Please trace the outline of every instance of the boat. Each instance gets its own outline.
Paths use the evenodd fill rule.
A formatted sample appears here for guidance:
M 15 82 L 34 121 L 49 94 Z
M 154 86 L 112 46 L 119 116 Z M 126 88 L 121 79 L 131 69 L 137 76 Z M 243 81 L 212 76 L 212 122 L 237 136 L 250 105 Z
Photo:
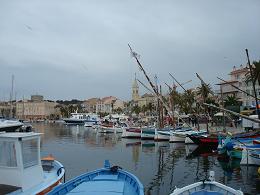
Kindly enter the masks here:
M 234 139 L 230 136 L 228 136 L 224 139 L 219 138 L 218 153 L 221 155 L 226 155 L 231 158 L 235 158 L 240 159 L 242 158 L 242 150 L 245 148 L 249 149 L 260 150 L 260 145 L 253 142 L 258 142 L 260 139 L 260 138 L 238 138 Z
M 199 131 L 195 131 L 191 132 L 193 131 L 187 133 L 186 135 L 186 137 L 184 143 L 187 144 L 194 144 L 194 143 L 187 135 L 205 135 L 203 136 L 207 135 L 207 131 L 205 130 L 201 130 Z
M 217 135 L 188 135 L 189 138 L 196 144 L 201 145 L 205 145 L 212 148 L 213 149 L 217 149 L 219 143 L 219 139 Z M 260 131 L 256 131 L 258 132 L 244 133 L 233 135 L 233 138 L 231 139 L 244 138 L 255 138 L 260 137 Z M 224 135 L 223 137 L 225 137 Z
M 184 131 L 176 131 L 172 132 L 171 136 L 170 137 L 170 142 L 182 142 L 188 144 L 195 143 L 187 136 L 190 135 L 204 135 L 208 132 L 205 130 L 195 131 L 191 129 L 187 129 Z
M 128 127 L 127 126 L 127 124 L 123 123 L 119 123 L 108 121 L 104 122 L 102 122 L 102 123 L 99 127 L 99 132 L 102 133 L 122 133 L 124 128 Z
M 0 119 L 0 133 L 1 131 L 8 132 L 12 132 L 19 131 L 20 129 L 24 124 L 16 120 L 10 120 L 4 119 Z
M 155 134 L 155 128 L 151 128 L 147 127 L 145 128 L 141 128 L 141 139 L 146 140 L 154 140 Z
M 130 128 L 124 128 L 122 134 L 122 138 L 141 138 L 141 130 L 140 128 L 132 127 Z
M 107 195 L 144 195 L 144 188 L 142 184 L 137 177 L 130 173 L 121 169 L 121 167 L 115 166 L 111 167 L 109 162 L 107 159 L 104 164 L 104 168 L 98 169 L 94 171 L 85 173 L 65 183 L 60 185 L 51 191 L 48 195 L 59 195 L 72 194 L 76 194 Z
M 171 132 L 173 129 L 173 127 L 164 127 L 166 128 L 156 129 L 155 128 L 155 133 L 154 140 L 157 141 L 169 141 L 170 139 Z
M 170 195 L 213 195 L 227 195 L 225 194 L 232 195 L 243 195 L 244 193 L 240 190 L 236 190 L 230 187 L 215 181 L 215 175 L 214 171 L 210 171 L 209 177 L 208 180 L 197 182 L 190 185 L 186 186 L 182 188 L 176 188 Z
M 1 194 L 14 194 L 18 195 L 39 194 L 45 194 L 49 192 L 54 187 L 58 185 L 62 182 L 65 172 L 63 165 L 59 162 L 55 160 L 53 156 L 49 156 L 41 160 L 40 157 L 40 137 L 41 133 L 29 132 L 10 132 L 8 133 L 4 132 L 0 132 L 0 190 Z
M 260 140 L 253 140 L 253 144 L 260 144 Z
M 242 158 L 240 164 L 243 165 L 258 165 L 259 167 L 260 163 L 260 150 L 253 149 L 249 148 L 244 148 L 242 152 Z
M 73 125 L 84 125 L 88 126 L 88 124 L 92 126 L 93 124 L 94 126 L 94 124 L 99 122 L 99 118 L 96 114 L 88 113 L 80 113 L 74 112 L 76 113 L 71 113 L 71 116 L 68 118 L 64 118 L 63 121 L 68 125 L 72 124 Z

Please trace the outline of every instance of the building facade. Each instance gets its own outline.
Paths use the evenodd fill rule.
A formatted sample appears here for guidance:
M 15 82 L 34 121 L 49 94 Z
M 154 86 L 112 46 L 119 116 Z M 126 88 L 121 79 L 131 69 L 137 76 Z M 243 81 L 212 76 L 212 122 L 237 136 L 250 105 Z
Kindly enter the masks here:
M 98 98 L 91 98 L 83 102 L 83 105 L 85 112 L 91 113 L 95 113 L 96 111 L 97 103 L 101 100 Z
M 98 102 L 97 100 L 96 109 L 96 113 L 113 113 L 113 111 L 119 108 L 124 109 L 124 102 L 121 100 L 113 96 L 108 96 L 110 97 L 105 97 L 101 99 L 100 98 Z
M 255 98 L 250 96 L 243 92 L 238 90 L 237 88 L 238 88 L 254 96 L 254 94 L 252 82 L 246 82 L 246 77 L 249 73 L 249 68 L 245 66 L 241 65 L 238 67 L 234 66 L 232 71 L 229 73 L 230 77 L 230 79 L 226 82 L 222 82 L 218 84 L 220 87 L 219 93 L 221 96 L 221 92 L 224 100 L 228 97 L 226 96 L 232 96 L 232 95 L 236 96 L 241 103 L 243 107 L 247 107 L 254 106 L 256 105 Z M 260 94 L 260 88 L 258 82 L 256 82 L 256 87 L 255 85 L 257 96 L 259 96 Z M 230 84 L 234 85 L 236 87 L 231 86 Z
M 31 96 L 31 100 L 27 100 L 19 101 L 16 103 L 16 117 L 20 119 L 29 120 L 41 120 L 50 119 L 55 115 L 57 114 L 56 105 L 58 105 L 54 102 L 48 101 L 43 100 L 43 96 L 42 98 L 37 97 L 36 99 L 35 96 Z

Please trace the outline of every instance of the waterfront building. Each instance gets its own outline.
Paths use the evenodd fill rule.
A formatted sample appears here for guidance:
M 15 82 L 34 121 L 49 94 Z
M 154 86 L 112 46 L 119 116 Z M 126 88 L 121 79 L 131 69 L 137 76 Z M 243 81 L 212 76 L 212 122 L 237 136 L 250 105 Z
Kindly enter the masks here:
M 11 107 L 10 102 L 0 102 L 0 117 L 11 117 L 11 118 L 15 116 L 13 115 L 16 113 L 12 113 L 12 116 L 10 116 L 10 111 Z M 16 109 L 12 108 L 13 110 L 12 112 L 15 112 L 15 110 Z M 13 105 L 15 105 L 15 102 L 13 102 Z
M 123 109 L 124 107 L 124 102 L 121 100 L 113 96 L 109 96 L 98 100 L 96 106 L 96 113 L 111 113 L 116 109 L 120 108 Z
M 83 103 L 83 105 L 85 112 L 91 113 L 95 113 L 96 111 L 97 104 L 100 100 L 100 98 L 92 98 L 85 100 Z
M 227 99 L 227 96 L 231 96 L 233 95 L 237 97 L 241 103 L 243 107 L 246 107 L 255 106 L 255 99 L 252 97 L 240 91 L 234 87 L 229 84 L 231 84 L 245 91 L 250 94 L 254 95 L 253 87 L 252 82 L 246 82 L 246 75 L 249 74 L 249 68 L 245 66 L 241 65 L 238 67 L 234 66 L 232 71 L 229 73 L 230 77 L 230 79 L 226 82 L 228 83 L 222 82 L 218 84 L 220 86 L 219 95 L 223 94 L 223 99 Z M 257 81 L 256 83 L 256 88 L 257 96 L 259 96 L 260 94 L 260 87 Z
M 55 107 L 58 104 L 52 101 L 43 100 L 43 96 L 36 95 L 32 95 L 31 98 L 31 100 L 22 100 L 17 102 L 16 105 L 16 117 L 20 119 L 29 120 L 39 120 L 50 119 L 57 115 L 57 111 Z

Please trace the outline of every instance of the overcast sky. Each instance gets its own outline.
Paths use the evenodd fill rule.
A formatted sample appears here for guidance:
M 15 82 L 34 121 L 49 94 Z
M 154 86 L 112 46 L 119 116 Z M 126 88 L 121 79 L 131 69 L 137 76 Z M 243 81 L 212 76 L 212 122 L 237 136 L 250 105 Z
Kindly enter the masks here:
M 141 55 L 140 59 L 147 71 L 153 77 L 156 73 L 163 87 L 165 82 L 172 83 L 168 73 L 172 73 L 181 83 L 193 79 L 186 87 L 192 87 L 199 83 L 194 72 L 198 72 L 206 82 L 210 82 L 213 86 L 217 82 L 216 75 L 228 79 L 228 74 L 234 65 L 238 66 L 246 63 L 245 47 L 249 49 L 251 60 L 260 60 L 260 0 L 254 0 L 166 0 L 44 0 L 0 0 L 0 100 L 8 100 L 11 88 L 11 74 L 15 75 L 15 91 L 18 100 L 24 97 L 28 98 L 31 94 L 42 94 L 47 99 L 83 99 L 113 95 L 125 100 L 131 99 L 131 87 L 135 72 L 140 80 L 145 81 L 129 51 L 127 44 L 130 43 L 134 50 Z M 142 93 L 146 91 L 142 88 Z

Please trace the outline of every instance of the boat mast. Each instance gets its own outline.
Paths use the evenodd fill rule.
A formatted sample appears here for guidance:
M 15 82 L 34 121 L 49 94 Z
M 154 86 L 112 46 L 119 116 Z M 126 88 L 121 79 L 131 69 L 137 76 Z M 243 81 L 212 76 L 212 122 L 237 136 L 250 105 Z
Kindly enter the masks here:
M 248 49 L 245 49 L 247 57 L 249 67 L 250 71 L 251 78 L 253 87 L 254 94 L 255 98 L 256 106 L 256 112 L 258 116 L 258 119 L 260 119 L 260 114 L 258 106 L 258 102 L 257 95 L 255 87 L 255 82 L 253 81 L 254 77 L 253 79 L 253 74 L 252 65 L 251 67 L 248 51 Z
M 10 102 L 10 109 L 9 118 L 12 118 L 13 116 L 13 110 L 12 112 L 13 108 L 12 102 L 13 100 L 13 96 L 14 82 L 14 75 L 12 75 L 12 82 L 11 87 Z
M 162 97 L 158 92 L 156 89 L 155 85 L 152 83 L 146 72 L 142 66 L 139 60 L 138 59 L 138 54 L 134 52 L 129 44 L 128 45 L 129 47 L 132 55 L 135 59 L 138 65 L 138 66 L 145 76 L 146 78 L 153 90 L 153 94 L 159 99 L 169 113 L 170 113 L 171 109 L 170 108 L 165 102 Z M 188 124 L 187 123 L 188 127 L 190 127 L 190 128 L 192 127 Z M 181 117 L 181 119 L 185 124 L 185 122 Z M 173 116 L 172 114 L 171 112 L 171 116 Z M 179 116 L 177 113 L 176 114 Z

